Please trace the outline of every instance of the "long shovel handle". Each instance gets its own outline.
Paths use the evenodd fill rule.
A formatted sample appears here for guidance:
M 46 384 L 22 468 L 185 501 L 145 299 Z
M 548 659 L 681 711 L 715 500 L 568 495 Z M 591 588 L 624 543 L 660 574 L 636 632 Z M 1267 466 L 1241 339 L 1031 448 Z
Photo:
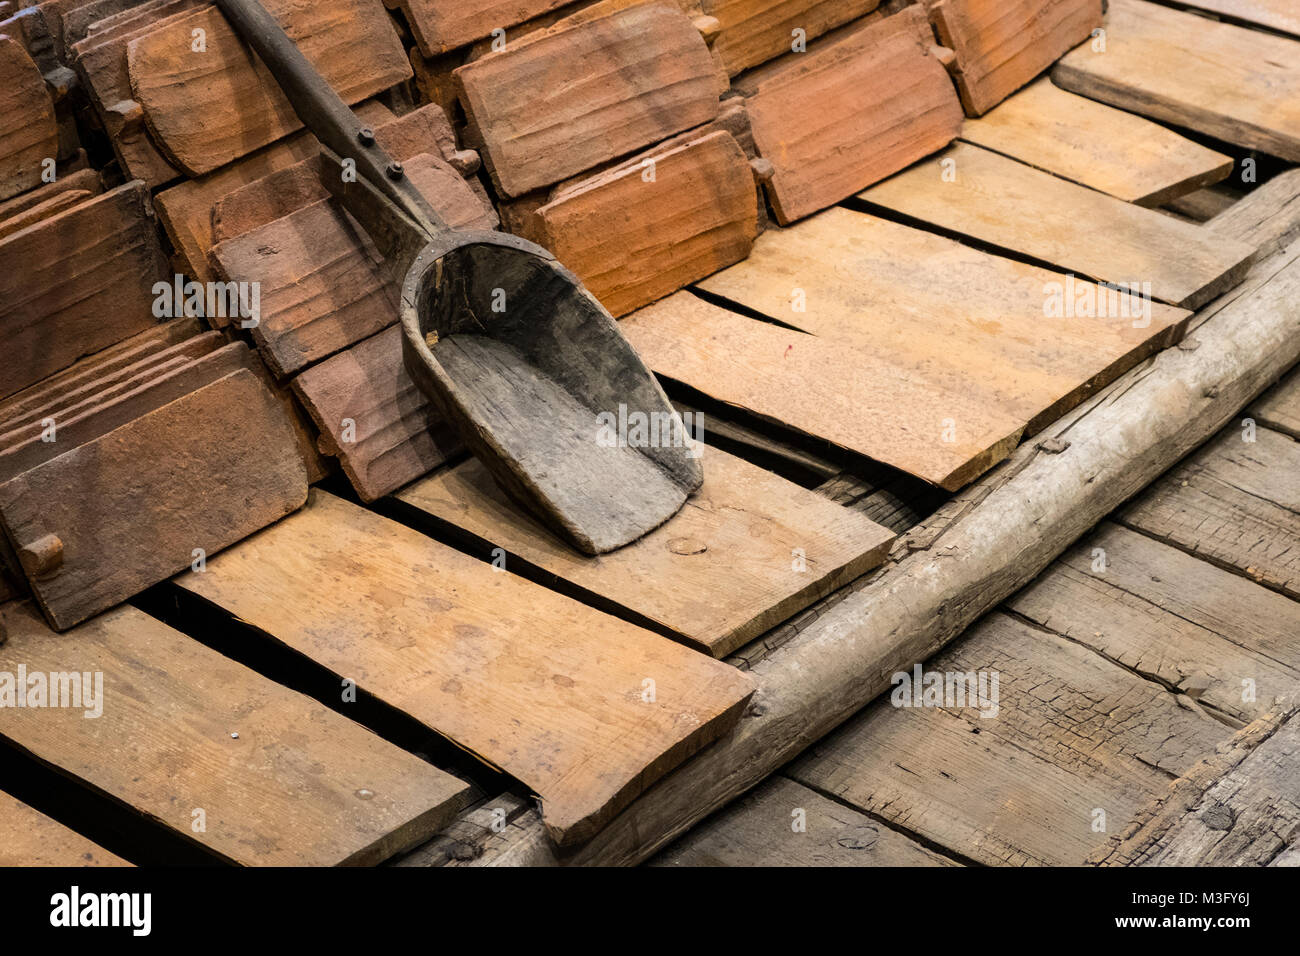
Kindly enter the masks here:
M 354 159 L 356 178 L 372 188 L 338 190 L 335 183 L 328 184 L 352 211 L 351 203 L 358 202 L 373 206 L 377 198 L 392 204 L 390 209 L 361 208 L 357 217 L 365 225 L 399 213 L 396 224 L 401 231 L 413 224 L 430 239 L 450 229 L 389 155 L 351 109 L 330 86 L 258 0 L 214 0 L 237 34 L 255 51 L 279 85 L 302 123 L 339 162 Z M 385 244 L 372 234 L 382 251 Z

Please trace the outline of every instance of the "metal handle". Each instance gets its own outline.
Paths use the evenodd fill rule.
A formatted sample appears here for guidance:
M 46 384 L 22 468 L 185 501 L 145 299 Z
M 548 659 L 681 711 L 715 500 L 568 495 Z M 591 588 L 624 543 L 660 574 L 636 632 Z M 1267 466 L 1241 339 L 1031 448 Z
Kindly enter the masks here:
M 302 123 L 336 159 L 354 159 L 358 180 L 364 180 L 372 189 L 336 189 L 336 184 L 326 184 L 356 216 L 387 256 L 387 243 L 372 231 L 370 224 L 398 212 L 397 220 L 387 223 L 387 232 L 406 232 L 414 225 L 430 239 L 450 228 L 404 174 L 402 169 L 376 141 L 371 133 L 310 62 L 258 0 L 214 0 L 236 32 L 259 56 L 279 85 Z M 391 204 L 388 209 L 373 209 L 377 197 Z M 367 204 L 354 212 L 352 203 Z

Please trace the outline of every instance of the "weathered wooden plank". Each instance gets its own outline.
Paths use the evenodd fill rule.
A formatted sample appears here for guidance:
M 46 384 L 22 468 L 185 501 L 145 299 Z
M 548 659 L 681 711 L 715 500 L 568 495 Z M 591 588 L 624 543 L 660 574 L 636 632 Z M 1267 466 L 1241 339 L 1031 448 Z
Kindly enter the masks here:
M 987 617 L 925 667 L 925 673 L 966 680 L 982 674 L 991 690 L 994 673 L 999 685 L 987 695 L 992 708 L 945 696 L 941 684 L 937 702 L 898 708 L 898 688 L 799 759 L 789 770 L 794 779 L 844 800 L 969 858 L 990 865 L 1013 864 L 1079 865 L 1106 837 L 1093 824 L 1121 824 L 1167 788 L 1168 781 L 1232 734 L 1216 719 L 1179 707 L 1174 696 L 1084 648 L 998 613 Z
M 96 866 L 118 867 L 131 865 L 119 857 L 6 793 L 0 790 L 0 866 L 8 867 L 47 866 L 73 867 Z
M 176 166 L 191 176 L 202 175 L 299 129 L 302 125 L 274 78 L 242 43 L 215 7 L 206 7 L 173 20 L 127 43 L 127 57 L 132 91 L 159 146 Z M 350 105 L 410 78 L 411 68 L 393 26 L 379 0 L 344 0 L 329 4 L 302 4 L 284 0 L 267 0 L 267 8 L 330 85 Z M 205 31 L 206 47 L 201 53 L 192 49 L 194 29 Z
M 593 19 L 539 31 L 456 70 L 455 81 L 475 139 L 483 144 L 483 159 L 499 190 L 511 198 L 551 184 L 715 118 L 719 109 L 718 80 L 710 52 L 692 22 L 674 8 L 642 4 Z
M 955 864 L 906 836 L 846 806 L 839 804 L 779 774 L 773 777 L 665 850 L 649 865 L 660 867 L 768 867 L 815 866 L 819 867 L 950 866 Z
M 210 260 L 227 281 L 260 281 L 261 317 L 252 333 L 265 360 L 277 377 L 290 375 L 397 322 L 397 287 L 389 269 L 363 230 L 353 222 L 335 199 L 320 200 L 240 236 L 217 244 L 210 250 Z M 491 228 L 496 222 L 494 214 L 448 164 L 427 152 L 406 162 L 407 176 L 453 228 Z
M 19 40 L 13 37 L 0 35 L 0 201 L 40 185 L 44 163 L 55 159 L 58 152 L 58 133 L 53 106 L 38 68 Z
M 571 0 L 400 0 L 400 5 L 422 55 L 435 56 L 493 34 L 495 30 L 507 31 L 504 37 L 511 38 L 510 28 L 564 6 Z
M 1244 723 L 1258 718 L 1278 696 L 1292 693 L 1300 677 L 1300 604 L 1178 550 L 1120 526 L 1108 523 L 1068 551 L 1031 585 L 1008 600 L 1008 607 L 1035 623 L 1089 647 L 1129 669 Z
M 747 104 L 756 144 L 762 155 L 776 170 L 766 186 L 779 222 L 787 224 L 833 204 L 948 145 L 960 133 L 962 111 L 945 69 L 930 52 L 934 40 L 920 7 L 911 7 L 893 16 L 866 25 L 803 53 L 792 53 L 739 86 L 748 96 Z
M 591 293 L 615 316 L 626 314 L 746 257 L 757 234 L 757 200 L 753 176 L 747 157 L 728 132 L 719 131 L 654 157 L 651 164 L 599 177 L 552 200 L 535 212 L 542 244 L 579 277 Z
M 1250 414 L 1261 424 L 1269 428 L 1280 431 L 1300 441 L 1300 369 L 1289 374 L 1279 384 L 1259 398 L 1250 410 Z
M 40 222 L 57 214 L 72 208 L 86 200 L 92 198 L 93 194 L 86 190 L 65 190 L 53 196 L 47 200 L 7 219 L 0 220 L 0 239 Z
M 1297 801 L 1297 758 L 1300 754 L 1300 724 L 1294 699 L 1288 699 L 1241 731 L 1230 745 L 1206 759 L 1173 784 L 1163 798 L 1144 809 L 1128 829 L 1094 854 L 1089 862 L 1102 865 L 1193 866 L 1237 866 L 1294 865 L 1300 843 L 1300 805 Z
M 1164 541 L 1179 546 L 1209 561 L 1239 571 L 1270 588 L 1300 600 L 1300 502 L 1300 441 L 1266 428 L 1251 429 L 1239 422 L 1167 473 L 1144 494 L 1120 513 L 1120 521 Z M 1244 440 L 1253 430 L 1255 441 Z
M 749 680 L 734 669 L 481 562 L 375 514 L 314 489 L 307 508 L 209 561 L 206 572 L 186 574 L 179 583 L 409 715 L 523 781 L 540 797 L 548 831 L 560 844 L 586 839 L 651 782 L 733 725 L 752 690 Z
M 683 292 L 631 315 L 620 323 L 626 336 L 655 372 L 762 417 L 900 469 L 949 490 L 956 490 L 1007 456 L 1018 443 L 1026 421 L 999 408 L 972 403 L 968 394 L 949 389 L 935 376 L 899 367 L 887 356 L 738 315 Z
M 8 359 L 0 365 L 0 397 L 7 396 L 73 364 L 76 360 L 143 330 L 154 323 L 152 285 L 163 276 L 165 266 L 148 206 L 148 194 L 142 183 L 134 181 L 0 240 L 0 261 L 24 264 L 24 268 L 0 269 L 0 336 Z
M 292 428 L 280 404 L 253 373 L 242 369 L 20 475 L 0 486 L 0 523 L 22 562 L 34 595 L 54 627 L 63 631 L 293 511 L 306 499 L 307 477 Z
M 28 679 L 27 706 L 0 711 L 0 736 L 43 762 L 236 864 L 286 866 L 375 864 L 432 835 L 462 806 L 468 786 L 322 705 L 277 684 L 129 606 L 95 617 L 64 638 L 50 631 L 25 601 L 0 608 L 10 639 L 0 647 L 0 670 L 8 677 L 23 667 Z M 66 674 L 74 683 L 59 685 L 48 679 L 47 701 L 75 686 L 74 706 L 33 706 L 32 676 Z M 11 682 L 7 693 L 20 693 Z
M 1180 6 L 1201 10 L 1218 15 L 1223 19 L 1266 28 L 1300 37 L 1300 12 L 1291 0 L 1180 0 Z
M 1017 93 L 980 119 L 967 120 L 961 130 L 961 139 L 1123 200 L 1149 207 L 1159 206 L 1226 178 L 1232 171 L 1234 159 L 1192 141 L 1160 125 L 1060 89 L 1045 77 Z
M 1300 234 L 1300 170 L 1292 169 L 1277 175 L 1210 219 L 1205 225 L 1219 234 L 1238 237 L 1258 250 L 1258 256 L 1267 255 L 1287 245 Z
M 1105 51 L 1100 53 L 1087 44 L 1066 55 L 1052 71 L 1052 80 L 1066 89 L 1157 120 L 1204 133 L 1234 145 L 1275 155 L 1292 162 L 1300 162 L 1300 42 L 1209 19 L 1142 0 L 1111 0 L 1107 18 Z
M 711 447 L 704 454 L 705 483 L 676 516 L 637 542 L 596 559 L 576 553 L 512 503 L 475 459 L 441 472 L 400 491 L 398 498 L 468 537 L 485 560 L 493 559 L 496 547 L 548 572 L 632 617 L 720 657 L 880 563 L 895 535 L 859 515 L 845 510 L 766 471 Z
M 214 242 L 212 220 L 215 204 L 226 196 L 277 171 L 319 154 L 318 142 L 310 134 L 303 132 L 288 137 L 197 179 L 187 180 L 160 192 L 155 198 L 158 213 L 172 243 L 183 258 L 189 275 L 202 283 L 217 277 L 209 264 L 208 254 Z M 360 119 L 376 128 L 393 119 L 391 111 L 373 100 L 364 102 L 354 109 Z
M 1102 0 L 926 0 L 931 19 L 942 43 L 956 54 L 953 75 L 968 115 L 979 117 L 1048 68 L 1052 63 L 1102 25 Z
M 296 376 L 292 387 L 322 434 L 321 444 L 328 454 L 338 457 L 351 484 L 363 501 L 371 502 L 428 473 L 462 448 L 458 438 L 438 416 L 404 369 L 400 328 L 394 325 Z
M 921 163 L 859 195 L 862 199 L 885 208 L 1100 281 L 1148 294 L 1158 300 L 1194 309 L 1242 280 L 1255 251 L 1239 242 L 1211 234 L 1198 227 L 1078 185 L 979 147 L 961 142 L 940 155 L 937 162 Z
M 98 171 L 90 168 L 84 168 L 60 175 L 55 180 L 4 201 L 0 202 L 0 221 L 10 219 L 36 206 L 44 204 L 61 193 L 68 191 L 86 191 L 96 196 L 103 192 L 103 185 Z
M 1022 446 L 1006 467 L 959 495 L 908 540 L 917 547 L 900 549 L 896 560 L 859 585 L 824 600 L 812 613 L 765 638 L 748 670 L 759 683 L 754 716 L 646 792 L 590 842 L 562 859 L 551 848 L 534 842 L 542 827 L 519 823 L 507 840 L 532 865 L 638 863 L 786 763 L 888 687 L 887 675 L 926 659 L 1040 573 L 1066 547 L 1220 427 L 1300 358 L 1300 251 L 1293 245 L 1256 265 L 1245 284 L 1196 316 L 1199 348 L 1166 350 L 1054 425 L 1048 437 L 1070 444 L 1062 454 L 1048 454 L 1037 444 Z
M 879 0 L 712 0 L 702 0 L 703 13 L 718 19 L 718 35 L 712 47 L 721 58 L 729 74 L 734 75 L 791 51 L 796 40 L 810 41 L 833 29 L 872 12 L 880 5 Z
M 824 339 L 871 353 L 900 370 L 1018 418 L 1031 436 L 1148 355 L 1179 340 L 1190 313 L 1101 288 L 1096 285 L 976 250 L 952 240 L 846 209 L 831 209 L 791 228 L 762 235 L 749 259 L 701 282 L 701 288 Z M 963 408 L 954 418 L 959 424 L 967 414 Z

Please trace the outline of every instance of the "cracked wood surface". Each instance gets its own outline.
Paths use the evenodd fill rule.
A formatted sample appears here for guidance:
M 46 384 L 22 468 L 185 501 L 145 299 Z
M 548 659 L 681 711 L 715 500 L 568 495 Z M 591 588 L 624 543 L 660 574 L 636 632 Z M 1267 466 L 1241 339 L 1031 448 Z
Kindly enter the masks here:
M 1300 717 L 1294 698 L 1282 701 L 1174 783 L 1166 795 L 1145 809 L 1121 835 L 1097 850 L 1089 862 L 1102 865 L 1199 866 L 1296 865 L 1300 842 L 1300 803 L 1296 795 L 1296 764 L 1300 756 Z
M 1165 350 L 1049 429 L 1065 450 L 1047 455 L 1037 443 L 1024 445 L 1005 465 L 942 508 L 925 527 L 896 546 L 894 558 L 884 569 L 829 597 L 764 652 L 753 654 L 749 670 L 759 685 L 749 715 L 732 732 L 648 790 L 584 846 L 562 854 L 543 839 L 536 824 L 520 824 L 484 864 L 503 858 L 538 865 L 639 863 L 714 810 L 746 791 L 888 688 L 890 674 L 931 656 L 1000 602 L 1026 584 L 1080 536 L 1213 433 L 1300 358 L 1300 245 L 1292 245 L 1256 265 L 1245 282 L 1193 318 L 1200 347 Z
M 1072 642 L 994 612 L 924 666 L 928 674 L 999 674 L 995 712 L 968 706 L 896 708 L 888 695 L 811 749 L 788 769 L 792 778 L 836 796 L 965 857 L 986 864 L 1079 865 L 1106 835 L 1093 829 L 1097 809 L 1112 823 L 1129 819 L 1199 757 L 1232 735 L 1231 729 L 1204 714 L 1180 706 L 1176 696 Z
M 1300 604 L 1182 551 L 1108 521 L 1093 534 L 1077 543 L 1029 586 L 1006 601 L 1007 607 L 1038 625 L 1077 642 L 1131 670 L 1244 725 L 1268 710 L 1276 697 L 1292 693 L 1300 681 Z
M 1248 429 L 1239 420 L 1157 481 L 1147 493 L 1119 513 L 1119 520 L 1160 540 L 1168 542 L 1213 563 L 1231 569 L 1292 598 L 1300 600 L 1300 442 L 1290 436 L 1267 428 Z M 1253 430 L 1254 442 L 1243 440 Z
M 460 552 L 411 529 L 315 489 L 304 509 L 212 559 L 203 573 L 187 573 L 176 582 L 259 631 L 264 640 L 280 642 L 520 780 L 539 796 L 547 833 L 561 844 L 587 839 L 643 789 L 734 724 L 752 693 L 752 681 L 735 669 Z

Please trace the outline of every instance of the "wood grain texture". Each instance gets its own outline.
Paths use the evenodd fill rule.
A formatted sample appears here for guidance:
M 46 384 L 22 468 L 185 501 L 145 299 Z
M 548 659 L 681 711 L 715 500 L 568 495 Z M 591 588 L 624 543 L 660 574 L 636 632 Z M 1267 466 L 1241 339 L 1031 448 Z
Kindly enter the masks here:
M 858 514 L 847 511 L 768 472 L 712 447 L 704 451 L 705 484 L 670 521 L 631 545 L 599 557 L 586 557 L 563 544 L 507 499 L 475 459 L 429 477 L 399 492 L 398 498 L 465 536 L 486 561 L 498 547 L 614 607 L 719 658 L 881 562 L 895 535 Z
M 290 375 L 397 322 L 397 287 L 386 264 L 362 229 L 344 211 L 335 199 L 318 201 L 235 238 L 218 243 L 209 254 L 220 275 L 230 281 L 257 281 L 261 283 L 261 319 L 252 333 L 267 364 L 278 377 Z M 427 152 L 407 162 L 407 176 L 453 228 L 493 228 L 496 215 L 448 164 Z
M 683 292 L 638 312 L 620 322 L 626 336 L 656 374 L 684 383 L 718 400 L 889 465 L 950 490 L 956 490 L 1007 456 L 1018 442 L 1026 424 L 1022 417 L 971 402 L 968 394 L 947 389 L 937 378 L 899 367 L 887 357 L 798 331 L 788 330 L 730 312 Z
M 163 276 L 165 266 L 143 184 L 134 181 L 0 240 L 0 261 L 25 264 L 23 269 L 0 269 L 0 333 L 7 359 L 0 367 L 0 397 L 7 396 L 65 368 L 85 356 L 154 325 L 152 285 Z
M 1300 235 L 1300 169 L 1291 169 L 1277 175 L 1211 218 L 1206 226 L 1221 235 L 1238 238 L 1257 249 L 1260 256 L 1268 255 L 1284 247 Z
M 65 190 L 53 196 L 47 200 L 9 218 L 0 220 L 0 239 L 40 222 L 58 213 L 70 209 L 93 196 L 89 190 Z
M 1155 207 L 1224 179 L 1232 172 L 1234 159 L 1196 143 L 1160 125 L 1062 90 L 1045 77 L 1020 91 L 980 119 L 967 120 L 961 130 L 961 139 L 1139 206 Z
M 931 19 L 941 42 L 955 53 L 953 76 L 968 115 L 981 116 L 1037 76 L 1070 49 L 1087 39 L 1093 30 L 1102 26 L 1102 0 L 926 0 Z
M 393 326 L 314 366 L 293 379 L 293 389 L 322 434 L 321 445 L 339 459 L 350 482 L 363 501 L 371 502 L 428 473 L 463 447 L 406 372 L 402 354 L 401 329 Z
M 40 185 L 43 162 L 58 155 L 58 133 L 53 104 L 46 90 L 44 80 L 28 52 L 17 38 L 0 34 L 0 201 Z
M 1295 545 L 1300 536 L 1300 441 L 1266 428 L 1257 429 L 1254 442 L 1243 441 L 1246 431 L 1239 421 L 1161 478 L 1144 495 L 1120 512 L 1122 522 L 1217 564 L 1231 568 L 1294 599 L 1300 599 L 1300 552 Z
M 209 262 L 209 252 L 214 242 L 212 219 L 215 205 L 225 196 L 280 170 L 319 155 L 318 142 L 309 134 L 301 131 L 197 179 L 186 180 L 158 193 L 155 198 L 159 216 L 173 245 L 183 259 L 189 275 L 201 282 L 211 281 L 217 277 Z M 377 128 L 393 118 L 391 111 L 370 99 L 354 108 L 359 118 Z
M 763 234 L 749 259 L 701 282 L 700 288 L 826 340 L 869 352 L 903 372 L 936 383 L 950 393 L 977 397 L 979 404 L 1019 418 L 1031 436 L 1143 358 L 1181 339 L 1189 312 L 1104 291 L 1096 285 L 977 250 L 944 237 L 846 209 L 831 209 L 791 228 Z M 1083 308 L 1090 296 L 1096 308 Z
M 924 667 L 927 674 L 999 674 L 995 716 L 950 700 L 939 706 L 900 708 L 884 697 L 792 765 L 790 773 L 798 781 L 841 798 L 969 858 L 988 865 L 1079 865 L 1106 837 L 1092 828 L 1095 809 L 1117 824 L 1126 821 L 1204 755 L 1232 736 L 1230 729 L 1212 718 L 1180 707 L 1174 696 L 1080 646 L 1000 614 L 993 613 Z
M 937 162 L 921 163 L 859 195 L 867 202 L 1097 280 L 1140 290 L 1147 284 L 1155 300 L 1194 309 L 1242 280 L 1255 250 L 1229 239 L 1208 234 L 1201 228 L 1091 190 L 979 147 L 961 142 L 940 155 Z
M 713 119 L 719 111 L 718 81 L 709 49 L 689 18 L 666 6 L 641 4 L 596 18 L 537 32 L 456 70 L 457 89 L 476 142 L 482 142 L 483 159 L 499 190 L 511 198 L 544 187 Z
M 1183 5 L 1218 15 L 1227 20 L 1240 21 L 1243 25 L 1263 27 L 1300 37 L 1300 11 L 1291 0 L 1181 0 Z
M 97 196 L 104 191 L 99 171 L 91 168 L 86 168 L 62 174 L 53 182 L 43 184 L 34 189 L 0 202 L 0 221 L 8 220 L 36 206 L 44 204 L 61 193 L 67 191 L 85 191 Z
M 307 474 L 282 407 L 252 372 L 240 370 L 28 471 L 0 486 L 0 521 L 11 544 L 21 554 L 55 538 L 56 553 L 50 561 L 23 561 L 33 593 L 54 627 L 62 631 L 191 565 L 196 547 L 211 555 L 299 507 L 306 498 Z M 104 550 L 104 541 L 115 542 L 111 551 Z
M 1254 149 L 1300 163 L 1300 41 L 1227 24 L 1141 0 L 1112 0 L 1107 17 L 1107 40 L 1104 54 L 1084 45 L 1065 56 L 1052 71 L 1053 81 L 1066 89 L 1169 124 L 1194 130 L 1246 149 Z
M 204 7 L 130 41 L 126 50 L 133 94 L 158 145 L 178 167 L 192 177 L 206 173 L 299 129 L 302 125 L 273 77 L 237 37 L 215 7 Z M 344 0 L 326 5 L 295 0 L 272 0 L 266 7 L 324 78 L 347 103 L 355 103 L 411 77 L 411 69 L 395 31 L 379 0 Z M 206 53 L 191 49 L 193 30 L 206 31 Z
M 747 158 L 729 132 L 719 131 L 654 157 L 651 165 L 635 167 L 595 179 L 552 200 L 536 212 L 541 244 L 576 274 L 612 315 L 621 316 L 674 292 L 688 284 L 747 257 L 757 234 L 757 201 L 753 175 Z
M 1207 758 L 1174 783 L 1161 799 L 1144 809 L 1122 835 L 1095 853 L 1089 862 L 1108 866 L 1123 865 L 1200 867 L 1295 865 L 1300 845 L 1300 805 L 1296 798 L 1296 759 L 1300 754 L 1300 720 L 1294 698 L 1281 701 L 1270 712 L 1241 731 L 1230 745 Z
M 548 831 L 561 844 L 586 839 L 647 785 L 734 724 L 753 689 L 748 679 L 734 669 L 471 558 L 400 525 L 316 490 L 306 509 L 209 562 L 206 573 L 182 576 L 179 583 L 420 721 L 523 781 L 539 796 Z M 643 700 L 645 679 L 654 681 L 654 700 Z
M 1300 604 L 1170 546 L 1108 522 L 1068 551 L 1031 585 L 1008 600 L 1007 607 L 1038 625 L 1091 648 L 1122 666 L 1243 724 L 1262 716 L 1277 697 L 1292 693 L 1300 679 Z
M 400 5 L 422 55 L 435 56 L 489 36 L 497 29 L 505 30 L 508 43 L 511 33 L 510 28 L 564 6 L 570 0 L 400 0 Z
M 64 637 L 49 630 L 28 603 L 9 603 L 0 612 L 10 638 L 0 649 L 0 670 L 13 674 L 24 664 L 28 673 L 102 675 L 101 715 L 87 718 L 87 707 L 14 708 L 0 711 L 0 736 L 35 758 L 204 847 L 227 862 L 254 866 L 374 865 L 435 833 L 463 804 L 468 786 L 309 698 L 286 689 L 129 606 L 95 617 Z M 195 829 L 195 810 L 202 810 L 205 830 Z
M 802 866 L 833 867 L 952 866 L 953 862 L 902 834 L 779 774 L 773 777 L 665 850 L 649 865 L 659 867 L 781 867 Z M 796 822 L 805 828 L 796 831 Z
M 702 8 L 705 15 L 716 17 L 720 28 L 713 47 L 731 76 L 791 51 L 795 39 L 794 30 L 802 30 L 805 41 L 810 41 L 833 29 L 872 12 L 879 6 L 880 0 L 727 0 L 703 0 Z
M 44 814 L 0 790 L 0 866 L 9 867 L 45 866 L 50 867 L 122 867 L 130 864 Z
M 962 111 L 945 69 L 929 51 L 933 42 L 920 7 L 911 7 L 893 16 L 866 25 L 830 42 L 791 55 L 764 69 L 743 85 L 757 150 L 776 170 L 765 186 L 780 223 L 787 224 L 833 204 L 948 145 L 961 131 Z
M 1284 433 L 1295 439 L 1300 440 L 1300 371 L 1293 371 L 1276 386 L 1258 399 L 1249 412 L 1259 423 L 1267 427 Z

